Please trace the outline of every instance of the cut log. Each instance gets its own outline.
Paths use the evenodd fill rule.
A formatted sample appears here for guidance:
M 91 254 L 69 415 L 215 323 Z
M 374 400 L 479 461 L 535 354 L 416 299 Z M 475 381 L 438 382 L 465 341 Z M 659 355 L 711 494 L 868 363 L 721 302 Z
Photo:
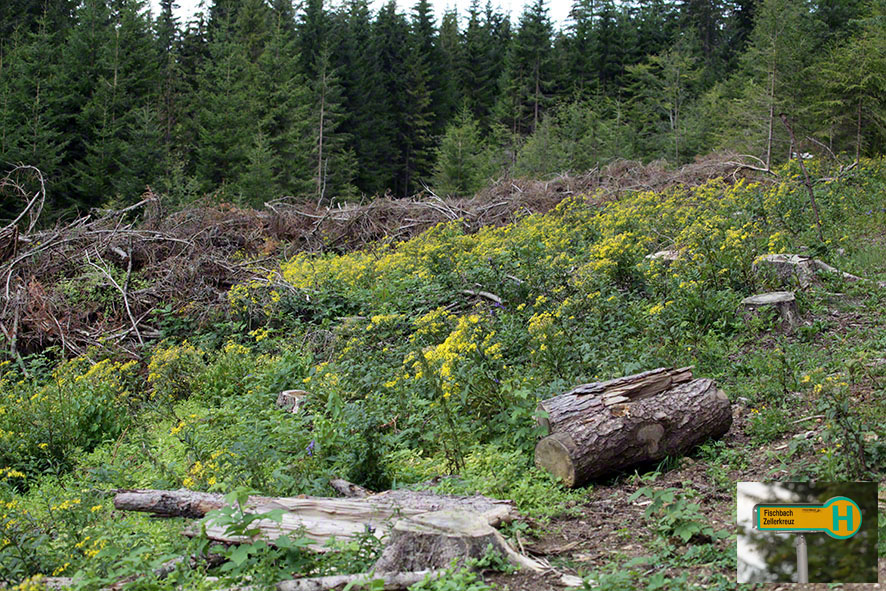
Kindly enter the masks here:
M 309 393 L 303 390 L 287 390 L 279 393 L 276 402 L 276 406 L 281 409 L 297 415 Z
M 391 573 L 340 575 L 297 579 L 279 582 L 276 586 L 277 591 L 332 591 L 341 590 L 346 587 L 356 591 L 366 589 L 379 589 L 372 582 L 382 581 L 381 589 L 388 590 L 406 589 L 412 585 L 422 581 L 427 577 L 431 579 L 438 578 L 446 574 L 446 570 L 423 570 L 425 571 Z
M 776 311 L 784 326 L 789 330 L 795 328 L 799 323 L 799 315 L 795 297 L 793 292 L 785 291 L 779 291 L 756 295 L 743 299 L 741 303 L 745 310 L 745 316 L 750 317 L 758 315 L 761 310 L 767 310 L 772 309 Z
M 606 407 L 625 402 L 638 400 L 655 395 L 677 384 L 688 382 L 692 379 L 692 367 L 677 368 L 660 368 L 611 380 L 580 385 L 568 392 L 539 403 L 537 410 L 544 414 L 538 419 L 538 423 L 548 434 L 568 429 L 568 423 L 575 421 L 581 422 L 589 412 L 596 412 Z
M 510 521 L 518 516 L 512 501 L 492 499 L 481 495 L 471 496 L 442 495 L 424 492 L 396 490 L 361 498 L 341 499 L 320 497 L 286 498 L 252 496 L 247 501 L 244 509 L 253 514 L 279 509 L 283 511 L 282 521 L 260 520 L 253 524 L 260 531 L 254 538 L 227 535 L 226 527 L 210 523 L 205 525 L 206 535 L 212 540 L 227 543 L 239 543 L 260 539 L 272 541 L 282 535 L 303 534 L 313 541 L 311 549 L 320 552 L 328 551 L 326 544 L 331 538 L 346 539 L 372 530 L 380 539 L 385 536 L 396 519 L 447 509 L 469 510 L 480 514 L 491 526 Z M 223 508 L 226 504 L 223 495 L 182 490 L 176 491 L 137 490 L 119 492 L 115 497 L 115 509 L 143 511 L 165 516 L 202 517 L 211 510 Z M 194 538 L 202 533 L 197 527 L 185 529 L 184 534 Z
M 502 536 L 481 514 L 457 509 L 430 512 L 397 521 L 391 532 L 390 539 L 374 567 L 375 572 L 397 572 L 401 571 L 446 568 L 455 560 L 457 564 L 463 564 L 466 559 L 483 557 L 490 545 L 510 562 L 519 568 L 542 572 L 546 569 L 540 563 L 513 550 Z
M 727 397 L 710 379 L 698 379 L 678 384 L 653 396 L 634 398 L 629 402 L 607 406 L 597 397 L 597 404 L 589 404 L 587 400 L 570 393 L 565 394 L 565 401 L 571 401 L 572 415 L 568 413 L 564 405 L 554 405 L 558 410 L 558 421 L 551 424 L 554 431 L 537 444 L 535 452 L 535 465 L 552 473 L 570 487 L 580 486 L 591 480 L 641 463 L 663 459 L 669 455 L 682 454 L 708 438 L 720 436 L 728 431 L 732 421 L 731 407 Z

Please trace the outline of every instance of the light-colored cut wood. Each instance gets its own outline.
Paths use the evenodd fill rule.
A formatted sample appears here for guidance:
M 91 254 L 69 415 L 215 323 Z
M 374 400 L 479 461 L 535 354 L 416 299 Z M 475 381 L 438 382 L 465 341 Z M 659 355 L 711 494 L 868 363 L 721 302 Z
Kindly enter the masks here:
M 445 509 L 469 510 L 478 513 L 491 525 L 511 521 L 518 515 L 513 502 L 488 498 L 481 495 L 471 496 L 442 495 L 418 491 L 396 490 L 360 498 L 339 499 L 320 497 L 286 498 L 252 496 L 247 499 L 244 509 L 254 514 L 283 510 L 282 521 L 260 520 L 253 524 L 259 531 L 255 538 L 273 540 L 283 535 L 303 534 L 313 542 L 310 548 L 319 552 L 327 551 L 326 544 L 332 537 L 348 539 L 371 529 L 378 538 L 383 538 L 397 519 Z M 119 491 L 115 497 L 115 509 L 141 511 L 167 516 L 203 517 L 210 511 L 224 507 L 226 503 L 222 495 L 185 490 L 173 491 L 145 490 Z M 251 540 L 227 534 L 225 526 L 210 523 L 205 525 L 206 534 L 211 540 L 228 543 L 240 543 Z M 185 529 L 185 535 L 193 537 L 202 533 L 196 527 Z
M 742 300 L 741 304 L 745 311 L 745 315 L 748 317 L 758 314 L 761 310 L 772 309 L 776 311 L 787 329 L 792 329 L 799 325 L 799 314 L 794 293 L 789 291 L 779 291 L 761 294 L 749 297 Z

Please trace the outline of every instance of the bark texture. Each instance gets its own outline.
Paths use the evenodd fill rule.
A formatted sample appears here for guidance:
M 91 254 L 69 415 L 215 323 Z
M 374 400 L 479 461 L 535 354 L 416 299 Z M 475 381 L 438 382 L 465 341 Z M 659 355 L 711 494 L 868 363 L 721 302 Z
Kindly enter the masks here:
M 290 580 L 277 583 L 277 591 L 334 591 L 343 589 L 349 585 L 349 589 L 378 588 L 369 586 L 374 581 L 383 581 L 382 589 L 389 590 L 405 589 L 425 579 L 425 577 L 436 578 L 445 574 L 445 570 L 422 570 L 424 571 L 389 573 L 345 575 L 338 575 Z
M 539 425 L 545 428 L 548 434 L 569 429 L 569 423 L 584 421 L 587 415 L 617 404 L 653 396 L 677 384 L 684 383 L 692 379 L 691 367 L 678 368 L 660 368 L 611 380 L 580 385 L 570 391 L 539 403 L 538 410 L 548 415 L 538 419 Z
M 651 396 L 645 388 L 634 389 L 635 396 L 618 396 L 608 400 L 624 399 L 612 404 L 606 404 L 606 399 L 599 396 L 579 396 L 573 391 L 542 403 L 545 408 L 556 408 L 557 414 L 550 417 L 552 433 L 537 444 L 535 454 L 536 465 L 554 474 L 570 487 L 580 486 L 591 480 L 640 463 L 662 459 L 668 455 L 680 454 L 711 437 L 717 437 L 727 432 L 732 422 L 731 406 L 725 394 L 709 379 L 696 379 L 663 389 L 651 388 L 657 392 Z M 677 370 L 680 381 L 684 379 L 686 370 Z M 631 383 L 637 383 L 637 376 L 629 376 Z

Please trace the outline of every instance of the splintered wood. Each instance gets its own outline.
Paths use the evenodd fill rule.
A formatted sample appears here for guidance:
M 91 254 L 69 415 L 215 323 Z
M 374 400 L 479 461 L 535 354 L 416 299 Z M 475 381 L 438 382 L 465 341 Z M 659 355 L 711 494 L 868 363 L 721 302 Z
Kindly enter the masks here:
M 319 497 L 250 497 L 243 508 L 252 513 L 263 513 L 278 509 L 284 511 L 280 522 L 268 519 L 257 521 L 254 525 L 259 531 L 255 538 L 272 540 L 283 535 L 300 533 L 312 540 L 311 549 L 320 552 L 328 551 L 326 544 L 334 535 L 337 539 L 348 538 L 370 531 L 380 538 L 386 535 L 395 520 L 430 512 L 455 509 L 475 512 L 491 525 L 512 521 L 518 515 L 512 501 L 492 499 L 481 495 L 471 496 L 454 496 L 403 490 L 395 490 L 360 498 L 343 499 Z M 116 509 L 147 512 L 162 516 L 203 517 L 210 511 L 222 508 L 227 505 L 223 495 L 185 490 L 172 491 L 154 490 L 118 491 L 114 501 Z M 252 540 L 228 534 L 224 525 L 205 524 L 206 535 L 211 540 L 228 543 L 239 543 Z M 185 531 L 186 535 L 195 536 L 201 533 L 196 527 Z

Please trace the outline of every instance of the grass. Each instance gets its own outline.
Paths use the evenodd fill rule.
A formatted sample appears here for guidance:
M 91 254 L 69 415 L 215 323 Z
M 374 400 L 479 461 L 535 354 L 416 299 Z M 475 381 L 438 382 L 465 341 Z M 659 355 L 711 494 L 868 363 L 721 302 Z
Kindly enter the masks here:
M 554 211 L 469 234 L 457 223 L 443 224 L 410 241 L 344 254 L 300 255 L 280 262 L 267 278 L 232 288 L 229 321 L 195 335 L 184 321 L 164 342 L 152 344 L 139 364 L 108 358 L 97 368 L 82 358 L 55 366 L 38 358 L 27 380 L 11 362 L 0 366 L 0 516 L 0 582 L 15 584 L 32 576 L 78 574 L 84 585 L 104 585 L 139 569 L 138 563 L 205 550 L 206 540 L 186 541 L 176 533 L 182 524 L 113 513 L 105 490 L 136 487 L 187 488 L 217 492 L 250 490 L 269 495 L 331 494 L 326 481 L 337 475 L 371 487 L 425 486 L 435 478 L 440 492 L 512 498 L 543 536 L 546 522 L 581 519 L 581 505 L 595 489 L 568 490 L 533 466 L 536 402 L 575 385 L 666 365 L 695 365 L 695 375 L 714 377 L 740 411 L 740 419 L 729 438 L 704 444 L 696 452 L 706 487 L 732 494 L 735 478 L 835 479 L 876 478 L 886 466 L 882 396 L 886 375 L 884 289 L 831 277 L 797 296 L 804 325 L 790 334 L 767 320 L 746 324 L 735 311 L 742 297 L 779 286 L 752 270 L 757 255 L 815 246 L 829 262 L 862 276 L 881 277 L 886 253 L 884 198 L 886 175 L 875 160 L 857 168 L 851 183 L 829 183 L 816 188 L 828 243 L 819 246 L 795 169 L 787 166 L 772 185 L 715 181 L 696 189 L 637 194 L 599 206 L 596 198 L 566 200 Z M 703 531 L 703 519 L 690 494 L 664 486 L 646 492 L 660 502 L 648 523 L 664 566 L 687 576 L 681 585 L 708 584 L 724 588 L 731 561 L 713 559 L 713 549 L 679 540 Z M 613 555 L 612 563 L 596 574 L 599 588 L 657 587 L 629 557 Z M 351 549 L 333 558 L 283 557 L 319 574 L 347 568 Z M 280 572 L 257 550 L 236 571 L 271 582 Z M 297 388 L 309 390 L 304 410 L 295 415 L 274 408 L 278 391 Z M 206 572 L 182 569 L 167 581 L 141 582 L 146 588 L 205 585 Z M 647 253 L 677 245 L 682 257 L 671 265 L 645 259 Z M 661 468 L 678 474 L 682 464 L 675 460 Z M 813 438 L 792 437 L 814 428 Z M 637 484 L 616 479 L 617 489 Z M 794 420 L 822 415 L 809 423 Z

